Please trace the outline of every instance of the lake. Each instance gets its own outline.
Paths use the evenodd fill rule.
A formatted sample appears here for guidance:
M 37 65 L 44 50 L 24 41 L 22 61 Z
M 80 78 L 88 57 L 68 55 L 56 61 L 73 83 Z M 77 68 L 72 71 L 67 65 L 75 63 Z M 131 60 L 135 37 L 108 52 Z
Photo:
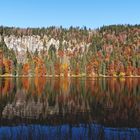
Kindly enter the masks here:
M 79 140 L 77 139 L 86 140 L 129 140 L 140 140 L 140 78 L 70 78 L 52 78 L 40 77 L 28 78 L 1 78 L 0 81 L 0 139 L 14 140 L 19 139 L 23 140 L 27 139 L 39 140 Z

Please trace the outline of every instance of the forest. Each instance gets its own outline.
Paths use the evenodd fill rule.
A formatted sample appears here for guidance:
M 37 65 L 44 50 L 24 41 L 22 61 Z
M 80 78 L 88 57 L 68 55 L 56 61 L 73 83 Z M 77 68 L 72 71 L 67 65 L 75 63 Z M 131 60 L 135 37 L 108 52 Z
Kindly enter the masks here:
M 54 26 L 46 28 L 30 28 L 22 29 L 24 28 L 6 27 L 0 26 L 0 76 L 54 76 L 71 77 L 69 76 L 78 77 L 86 76 L 89 77 L 104 77 L 109 76 L 113 77 L 136 76 L 140 76 L 140 25 L 112 25 L 108 26 L 104 26 L 94 30 L 89 28 L 83 27 L 84 28 L 76 27 L 65 28 L 61 27 L 54 27 Z M 33 36 L 38 37 L 42 41 L 43 47 L 42 49 L 36 49 L 35 51 L 31 51 L 30 46 L 28 47 L 24 46 L 26 51 L 26 53 L 19 59 L 20 54 L 23 51 L 17 51 L 14 47 L 14 42 L 13 44 L 13 48 L 11 48 L 6 44 L 5 37 L 14 37 L 18 39 Z M 54 43 L 47 45 L 48 41 L 52 39 L 58 41 L 58 48 Z M 22 61 L 22 57 L 24 58 L 24 61 Z M 22 46 L 20 45 L 20 41 L 18 46 Z

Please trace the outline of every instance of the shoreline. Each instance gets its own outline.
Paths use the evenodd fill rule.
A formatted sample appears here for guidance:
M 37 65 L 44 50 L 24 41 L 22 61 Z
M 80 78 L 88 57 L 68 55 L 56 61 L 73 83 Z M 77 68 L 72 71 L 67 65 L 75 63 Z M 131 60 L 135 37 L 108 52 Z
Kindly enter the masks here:
M 127 76 L 116 76 L 102 75 L 91 76 L 87 75 L 88 76 L 84 75 L 74 75 L 68 76 L 54 75 L 55 76 L 51 75 L 41 75 L 43 76 L 37 75 L 33 75 L 35 76 L 29 75 L 20 75 L 18 76 L 14 75 L 10 75 L 6 74 L 8 75 L 0 75 L 0 78 L 24 78 L 31 77 L 29 78 L 35 77 L 39 77 L 54 78 L 84 78 L 82 77 L 89 78 L 140 78 L 140 75 L 133 76 L 135 75 Z

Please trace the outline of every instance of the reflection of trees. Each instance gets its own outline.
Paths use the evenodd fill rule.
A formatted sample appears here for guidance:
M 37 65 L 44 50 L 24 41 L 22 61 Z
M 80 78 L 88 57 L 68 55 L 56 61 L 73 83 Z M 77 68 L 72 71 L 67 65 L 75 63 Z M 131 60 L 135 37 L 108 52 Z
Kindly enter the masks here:
M 60 79 L 60 83 L 61 93 L 64 94 L 69 94 L 70 90 L 69 92 L 70 82 L 70 80 L 67 76 L 66 78 L 62 78 Z
M 140 118 L 139 120 L 140 110 L 140 94 L 139 96 L 140 90 L 139 86 L 140 82 L 140 79 L 131 78 L 127 79 L 109 79 L 111 78 L 105 79 L 106 78 L 100 79 L 86 79 L 88 80 L 82 79 L 69 79 L 65 78 L 59 79 L 60 78 L 54 79 L 47 79 L 44 77 L 34 77 L 36 78 L 6 79 L 0 79 L 0 92 L 1 92 L 0 96 L 1 104 L 0 110 L 2 113 L 4 106 L 8 111 L 8 107 L 13 109 L 17 111 L 13 116 L 17 114 L 17 112 L 22 112 L 21 114 L 19 113 L 19 117 L 41 118 L 45 118 L 49 115 L 54 116 L 62 115 L 62 117 L 57 117 L 63 121 L 64 118 L 73 122 L 74 120 L 79 121 L 73 118 L 80 114 L 81 118 L 88 118 L 84 120 L 91 121 L 95 120 L 98 122 L 113 125 L 123 124 L 128 125 L 132 125 L 136 122 L 138 122 L 134 124 L 140 124 Z M 9 114 L 5 111 L 6 116 Z M 56 116 L 56 121 L 59 121 Z M 80 121 L 80 117 L 76 117 L 79 119 Z
M 14 84 L 13 83 L 13 79 L 9 78 L 4 78 L 6 79 L 0 79 L 0 90 L 1 88 L 0 93 L 3 94 L 9 94 L 7 93 L 11 91 L 11 89 L 13 89 Z
M 34 81 L 36 89 L 38 94 L 41 95 L 43 91 L 46 81 L 46 78 L 44 77 L 35 77 L 35 83 Z
M 2 114 L 2 112 L 4 108 L 7 104 L 7 103 L 11 103 L 13 101 L 15 94 L 13 92 L 17 91 L 16 90 L 14 83 L 15 83 L 15 79 L 7 78 L 3 79 L 5 78 L 0 78 L 0 118 Z
M 22 78 L 22 80 L 23 88 L 28 91 L 30 86 L 30 82 L 29 84 L 30 81 L 28 80 L 31 80 L 27 77 L 26 77 Z
M 131 125 L 131 126 L 135 124 L 135 125 L 140 123 L 138 117 L 140 114 L 139 97 L 140 95 L 138 95 L 134 94 L 139 92 L 135 90 L 138 88 L 138 78 L 137 80 L 133 79 L 129 79 L 128 84 L 125 86 L 124 82 L 128 79 L 125 79 L 125 81 L 119 80 L 115 80 L 115 83 L 113 83 L 114 81 L 112 80 L 112 84 L 110 80 L 106 80 L 108 88 L 103 92 L 99 91 L 95 94 L 95 98 L 97 99 L 93 99 L 90 103 L 90 108 L 92 108 L 92 112 L 95 113 L 96 117 L 96 119 L 103 122 L 104 123 L 109 124 L 109 123 L 117 125 Z M 111 85 L 115 86 L 115 91 L 114 93 L 114 88 L 112 89 L 110 88 L 110 84 Z M 129 91 L 128 89 L 127 85 L 128 87 L 129 85 Z M 134 85 L 135 83 L 135 87 Z M 93 102 L 94 100 L 94 104 Z M 134 81 L 136 82 L 133 82 Z

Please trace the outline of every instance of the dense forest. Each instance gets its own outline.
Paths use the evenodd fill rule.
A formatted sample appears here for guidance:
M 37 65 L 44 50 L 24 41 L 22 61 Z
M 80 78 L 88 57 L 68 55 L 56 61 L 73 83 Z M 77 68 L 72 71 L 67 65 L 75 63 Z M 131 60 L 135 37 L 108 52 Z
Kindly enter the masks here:
M 11 27 L 0 27 L 0 75 L 3 76 L 9 75 L 7 76 L 87 76 L 91 77 L 98 76 L 139 76 L 140 74 L 140 25 L 111 25 L 109 26 L 104 26 L 100 28 L 93 30 L 85 27 L 81 28 L 77 27 L 70 27 L 69 29 L 60 27 L 36 28 L 28 28 L 24 29 Z

